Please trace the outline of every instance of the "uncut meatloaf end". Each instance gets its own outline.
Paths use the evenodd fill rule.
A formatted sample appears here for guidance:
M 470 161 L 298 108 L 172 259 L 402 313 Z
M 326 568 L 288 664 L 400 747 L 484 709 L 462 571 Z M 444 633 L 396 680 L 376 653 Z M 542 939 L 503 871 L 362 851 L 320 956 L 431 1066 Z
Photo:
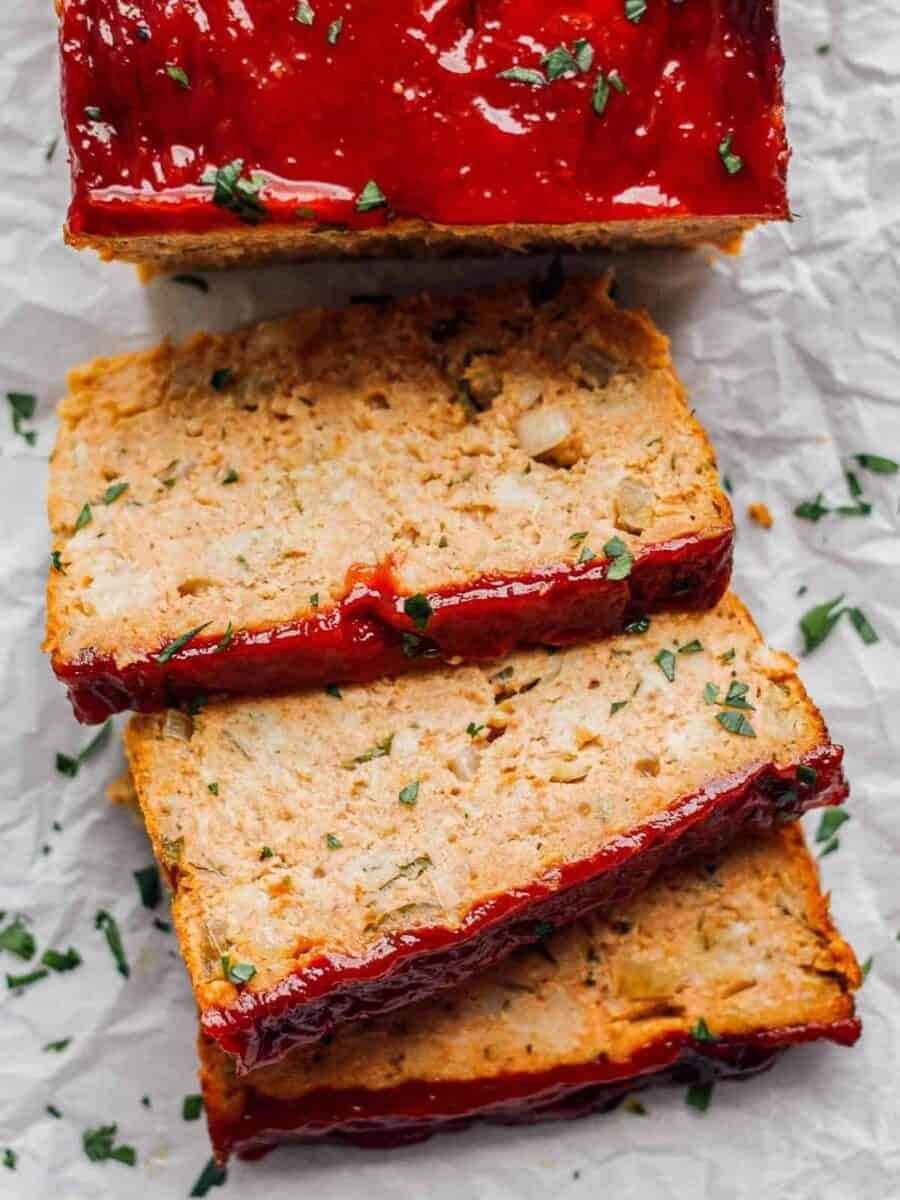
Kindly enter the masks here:
M 411 0 L 346 6 L 324 0 L 298 21 L 296 5 L 265 0 L 206 0 L 201 28 L 186 5 L 110 0 L 58 0 L 64 124 L 69 144 L 73 188 L 65 235 L 71 245 L 139 263 L 146 271 L 243 265 L 277 259 L 494 254 L 641 245 L 730 245 L 755 223 L 788 217 L 780 49 L 774 0 L 709 0 L 696 4 L 649 4 L 630 14 L 619 0 L 584 0 L 572 11 L 553 5 L 452 1 L 433 7 Z
M 391 1010 L 461 981 L 547 929 L 638 891 L 660 869 L 692 852 L 714 852 L 742 830 L 790 819 L 812 805 L 839 803 L 846 795 L 841 758 L 786 655 L 768 650 L 741 603 L 729 595 L 712 612 L 660 616 L 639 632 L 565 649 L 523 651 L 489 665 L 458 666 L 335 691 L 209 704 L 192 718 L 179 711 L 134 717 L 126 730 L 126 748 L 140 802 L 159 862 L 175 888 L 174 917 L 206 1032 L 237 1058 L 241 1071 L 281 1058 L 295 1044 L 315 1040 L 342 1023 Z
M 208 1126 L 217 1158 L 223 1164 L 233 1151 L 252 1158 L 281 1141 L 339 1138 L 367 1146 L 391 1146 L 484 1120 L 507 1123 L 576 1116 L 615 1105 L 625 1095 L 662 1080 L 685 1084 L 756 1073 L 792 1044 L 823 1039 L 850 1046 L 860 1034 L 852 997 L 862 978 L 852 951 L 832 925 L 815 867 L 796 825 L 747 838 L 724 853 L 682 864 L 659 876 L 641 896 L 547 936 L 442 995 L 342 1031 L 325 1044 L 294 1049 L 283 1061 L 238 1077 L 231 1059 L 207 1036 L 200 1035 L 201 1077 Z
M 659 608 L 708 608 L 722 596 L 730 575 L 734 523 L 710 446 L 673 372 L 667 342 L 644 314 L 615 308 L 604 281 L 580 281 L 546 298 L 523 286 L 485 294 L 353 305 L 337 312 L 307 311 L 286 320 L 90 364 L 71 373 L 51 466 L 49 513 L 56 557 L 49 573 L 46 648 L 81 720 L 97 722 L 126 707 L 148 711 L 214 693 L 256 694 L 372 679 L 452 658 L 491 659 L 523 643 L 562 644 L 613 633 Z

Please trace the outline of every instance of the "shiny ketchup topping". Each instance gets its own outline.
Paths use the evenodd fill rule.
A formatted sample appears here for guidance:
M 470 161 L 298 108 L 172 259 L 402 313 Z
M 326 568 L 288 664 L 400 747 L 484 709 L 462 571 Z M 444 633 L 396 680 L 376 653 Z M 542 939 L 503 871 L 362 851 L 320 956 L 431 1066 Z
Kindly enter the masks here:
M 768 1068 L 778 1054 L 792 1046 L 824 1038 L 845 1047 L 857 1042 L 862 1028 L 858 1019 L 852 1016 L 830 1022 L 770 1028 L 705 1044 L 681 1033 L 653 1038 L 623 1062 L 602 1059 L 529 1073 L 511 1073 L 466 1080 L 413 1081 L 376 1091 L 363 1088 L 319 1089 L 297 1097 L 269 1095 L 255 1089 L 249 1079 L 243 1091 L 241 1113 L 220 1111 L 215 1090 L 206 1097 L 210 1132 L 217 1158 L 222 1162 L 235 1150 L 242 1158 L 256 1158 L 283 1140 L 339 1139 L 367 1147 L 391 1147 L 422 1140 L 439 1130 L 464 1128 L 479 1119 L 508 1124 L 577 1117 L 613 1106 L 629 1093 L 657 1082 L 688 1083 L 748 1077 Z
M 786 216 L 786 148 L 782 118 L 781 61 L 772 0 L 585 0 L 567 5 L 534 0 L 248 0 L 65 0 L 61 29 L 65 118 L 75 187 L 68 225 L 74 234 L 120 235 L 161 231 L 199 231 L 259 222 L 368 228 L 407 217 L 451 225 L 597 222 L 683 216 Z

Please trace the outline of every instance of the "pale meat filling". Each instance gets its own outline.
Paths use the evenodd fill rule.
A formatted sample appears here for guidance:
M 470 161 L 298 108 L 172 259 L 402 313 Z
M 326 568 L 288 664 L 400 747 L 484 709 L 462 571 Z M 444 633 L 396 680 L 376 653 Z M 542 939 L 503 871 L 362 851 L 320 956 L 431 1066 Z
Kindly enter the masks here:
M 90 647 L 126 665 L 207 621 L 207 636 L 321 614 L 345 594 L 349 568 L 394 562 L 399 591 L 413 593 L 464 585 L 488 572 L 512 573 L 577 561 L 586 549 L 600 558 L 609 539 L 619 536 L 633 552 L 689 533 L 715 536 L 732 528 L 728 504 L 720 490 L 714 456 L 673 375 L 664 341 L 641 315 L 616 311 L 604 295 L 577 287 L 562 301 L 535 311 L 524 299 L 476 302 L 469 308 L 419 301 L 388 315 L 362 307 L 347 313 L 310 313 L 244 331 L 94 364 L 72 373 L 52 465 L 50 515 L 63 570 L 50 572 L 48 648 L 68 659 Z M 109 488 L 128 485 L 108 503 Z
M 619 1063 L 659 1037 L 697 1030 L 701 1020 L 712 1038 L 841 1019 L 852 1011 L 848 993 L 856 981 L 852 954 L 830 926 L 811 864 L 796 829 L 760 836 L 723 856 L 674 870 L 608 919 L 593 915 L 533 948 L 521 951 L 445 995 L 369 1023 L 345 1028 L 326 1046 L 295 1049 L 283 1062 L 253 1071 L 246 1086 L 268 1096 L 287 1099 L 321 1088 L 386 1088 L 410 1081 L 479 1080 L 510 1072 L 536 1072 L 606 1058 Z M 240 1083 L 228 1097 L 233 1075 L 230 1059 L 208 1046 L 206 1056 L 225 1093 L 225 1103 L 240 1104 Z
M 226 1001 L 235 991 L 222 980 L 221 955 L 255 965 L 250 990 L 264 989 L 320 953 L 361 954 L 386 933 L 437 925 L 455 930 L 478 901 L 531 883 L 559 865 L 584 860 L 687 795 L 766 763 L 791 764 L 825 741 L 824 729 L 794 673 L 791 658 L 768 651 L 739 602 L 728 598 L 712 613 L 654 618 L 648 631 L 554 654 L 534 649 L 500 662 L 342 689 L 341 695 L 315 694 L 209 706 L 187 727 L 162 715 L 134 718 L 126 739 L 138 792 L 158 853 L 178 868 L 177 914 L 191 972 L 205 1002 Z M 744 720 L 752 734 L 722 725 L 722 715 L 732 727 Z

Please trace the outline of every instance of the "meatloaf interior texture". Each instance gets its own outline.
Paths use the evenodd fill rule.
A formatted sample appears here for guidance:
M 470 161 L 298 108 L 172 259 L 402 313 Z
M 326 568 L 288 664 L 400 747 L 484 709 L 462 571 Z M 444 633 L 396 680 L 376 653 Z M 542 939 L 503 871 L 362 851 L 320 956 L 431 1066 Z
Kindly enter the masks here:
M 858 1034 L 852 995 L 861 978 L 852 952 L 832 926 L 813 863 L 797 826 L 746 839 L 724 854 L 684 863 L 660 876 L 642 895 L 604 915 L 594 914 L 519 951 L 450 992 L 364 1024 L 343 1029 L 326 1044 L 295 1049 L 285 1060 L 238 1078 L 232 1060 L 209 1038 L 201 1037 L 202 1081 L 207 1116 L 216 1152 L 223 1161 L 232 1150 L 254 1153 L 282 1139 L 341 1135 L 364 1143 L 402 1141 L 481 1116 L 503 1121 L 578 1114 L 664 1076 L 684 1081 L 760 1068 L 778 1048 L 819 1036 L 850 1044 Z
M 95 722 L 124 707 L 150 710 L 209 691 L 260 692 L 372 677 L 420 665 L 429 655 L 494 657 L 522 641 L 559 643 L 616 632 L 635 617 L 662 607 L 696 608 L 714 604 L 728 584 L 733 530 L 730 507 L 720 488 L 714 454 L 672 370 L 667 341 L 642 313 L 616 309 L 603 283 L 579 282 L 538 305 L 528 288 L 439 300 L 425 296 L 393 304 L 359 304 L 342 311 L 308 311 L 289 319 L 88 364 L 71 372 L 51 468 L 49 512 L 56 556 L 49 575 L 47 648 L 81 718 Z
M 791 657 L 767 649 L 742 604 L 729 595 L 710 613 L 659 616 L 642 631 L 553 653 L 540 648 L 486 665 L 450 667 L 369 685 L 276 698 L 210 704 L 191 719 L 179 711 L 132 718 L 125 744 L 141 804 L 159 860 L 175 886 L 174 915 L 206 1030 L 240 1058 L 244 1069 L 281 1055 L 295 1042 L 312 1040 L 344 1021 L 392 1008 L 465 977 L 534 936 L 536 923 L 560 923 L 645 885 L 654 871 L 692 849 L 715 848 L 744 828 L 793 816 L 811 804 L 837 802 L 846 795 L 839 754 L 796 675 Z M 228 973 L 234 962 L 253 968 L 245 982 Z

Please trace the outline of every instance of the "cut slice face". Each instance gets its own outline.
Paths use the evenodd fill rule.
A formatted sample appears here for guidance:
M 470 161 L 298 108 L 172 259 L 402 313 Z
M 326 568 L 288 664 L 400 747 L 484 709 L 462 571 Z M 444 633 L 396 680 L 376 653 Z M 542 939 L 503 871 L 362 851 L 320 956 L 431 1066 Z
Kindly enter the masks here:
M 504 1122 L 577 1115 L 612 1105 L 624 1095 L 663 1078 L 688 1083 L 760 1070 L 784 1047 L 819 1038 L 851 1045 L 860 1033 L 852 998 L 861 978 L 853 953 L 834 929 L 799 827 L 794 826 L 748 838 L 725 854 L 672 868 L 629 904 L 618 904 L 607 917 L 594 914 L 518 952 L 449 992 L 375 1021 L 341 1030 L 327 1045 L 297 1048 L 281 1062 L 238 1078 L 232 1061 L 208 1036 L 200 1039 L 202 1086 L 211 1137 L 220 1162 L 234 1151 L 255 1155 L 280 1141 L 340 1136 L 367 1146 L 414 1141 L 442 1128 L 457 1128 L 479 1117 Z
M 787 656 L 768 650 L 741 603 L 727 596 L 713 612 L 656 617 L 645 631 L 552 653 L 534 649 L 488 665 L 451 668 L 338 691 L 208 705 L 191 720 L 180 711 L 132 718 L 125 743 L 142 809 L 159 860 L 175 887 L 174 915 L 206 1031 L 247 1069 L 281 1057 L 296 1043 L 314 1040 L 345 1021 L 376 1015 L 457 983 L 550 928 L 641 889 L 658 869 L 694 850 L 715 850 L 747 826 L 765 827 L 816 804 L 839 803 L 846 794 L 840 757 Z
M 287 320 L 95 363 L 71 373 L 51 470 L 49 513 L 55 538 L 45 646 L 81 720 L 94 722 L 127 707 L 148 711 L 213 692 L 255 694 L 371 679 L 451 657 L 490 659 L 523 643 L 562 644 L 618 632 L 632 620 L 670 606 L 689 611 L 714 605 L 730 575 L 733 525 L 711 448 L 672 371 L 667 342 L 641 313 L 616 310 L 601 283 L 578 283 L 536 307 L 527 289 L 441 300 L 422 297 L 395 304 L 358 304 L 343 312 L 306 312 Z

